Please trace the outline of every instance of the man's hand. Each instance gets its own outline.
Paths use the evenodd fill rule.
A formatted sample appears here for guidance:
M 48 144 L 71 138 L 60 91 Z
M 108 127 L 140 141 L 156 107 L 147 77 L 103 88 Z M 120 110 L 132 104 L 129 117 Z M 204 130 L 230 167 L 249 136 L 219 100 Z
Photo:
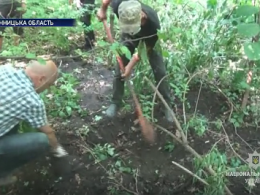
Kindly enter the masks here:
M 135 54 L 134 54 L 129 62 L 125 68 L 125 70 L 123 74 L 121 76 L 124 78 L 128 78 L 130 75 L 132 71 L 132 70 L 138 61 L 139 61 L 139 57 L 137 53 Z
M 106 18 L 106 12 L 108 7 L 110 3 L 110 0 L 102 0 L 102 5 L 100 9 L 98 10 L 97 15 L 98 19 L 101 21 L 105 20 Z
M 97 13 L 97 16 L 100 21 L 102 21 L 106 19 L 106 11 L 102 8 L 100 8 Z
M 53 129 L 48 125 L 46 125 L 40 128 L 39 129 L 48 136 L 49 141 L 51 148 L 56 149 L 57 149 L 58 145 L 59 145 Z
M 61 146 L 60 145 L 55 149 L 53 149 L 53 154 L 54 156 L 59 158 L 64 157 L 68 155 L 67 151 Z
M 125 79 L 129 77 L 130 76 L 132 71 L 132 67 L 128 65 L 125 67 L 125 70 L 123 74 L 120 76 Z
M 49 141 L 51 148 L 52 151 L 54 156 L 57 157 L 63 157 L 68 155 L 68 154 L 65 150 L 58 142 L 53 129 L 49 126 L 47 125 L 40 128 L 40 130 L 48 136 Z

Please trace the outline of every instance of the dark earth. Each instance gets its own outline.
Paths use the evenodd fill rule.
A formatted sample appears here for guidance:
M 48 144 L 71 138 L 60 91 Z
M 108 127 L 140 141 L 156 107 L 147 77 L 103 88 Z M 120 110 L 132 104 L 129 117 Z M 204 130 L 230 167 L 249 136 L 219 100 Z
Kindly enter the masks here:
M 82 107 L 86 107 L 89 111 L 89 115 L 85 117 L 80 117 L 75 114 L 68 122 L 56 120 L 53 124 L 60 142 L 69 151 L 74 170 L 69 176 L 58 179 L 50 170 L 50 162 L 45 156 L 23 167 L 17 174 L 19 181 L 13 185 L 1 189 L 0 195 L 103 195 L 114 194 L 157 195 L 196 194 L 203 186 L 198 182 L 192 184 L 192 177 L 171 162 L 175 161 L 193 172 L 192 160 L 193 156 L 180 145 L 174 142 L 172 138 L 157 129 L 157 136 L 155 144 L 148 144 L 143 138 L 139 126 L 135 124 L 136 118 L 134 112 L 126 112 L 113 119 L 107 119 L 102 113 L 107 105 L 111 92 L 112 72 L 105 67 L 97 64 L 85 64 L 81 66 L 79 62 L 70 61 L 61 65 L 62 71 L 69 72 L 77 70 L 75 74 L 81 81 L 79 88 L 82 94 Z M 200 92 L 197 111 L 210 119 L 228 117 L 224 112 L 229 110 L 226 99 L 205 87 Z M 221 130 L 216 130 L 215 126 L 210 126 L 204 136 L 200 137 L 191 130 L 188 138 L 191 146 L 201 155 L 206 154 L 218 140 L 217 146 L 221 150 L 231 151 L 228 143 L 226 138 L 225 132 Z M 239 137 L 231 124 L 226 124 L 225 128 L 231 143 L 239 144 L 239 153 L 245 160 L 252 151 Z M 250 145 L 253 149 L 259 148 L 257 141 L 259 136 L 258 129 L 251 127 L 236 130 L 244 140 L 251 140 Z M 231 183 L 229 187 L 234 194 L 244 195 L 249 194 L 245 187 L 245 178 L 229 178 Z M 187 117 L 193 114 L 197 100 L 200 86 L 193 86 L 187 96 L 191 108 L 186 110 Z M 162 116 L 161 105 L 155 107 L 155 117 L 159 120 L 158 124 L 176 134 L 174 126 L 168 124 Z M 108 144 L 115 149 L 115 154 L 109 157 L 106 153 L 102 156 L 99 150 L 93 150 L 97 144 L 103 145 Z M 183 117 L 182 104 L 177 101 L 174 109 L 179 119 Z M 92 154 L 97 154 L 96 158 L 108 157 L 100 163 L 95 163 Z M 167 151 L 165 147 L 167 142 L 172 142 L 174 147 L 172 151 Z M 252 194 L 260 194 L 260 189 L 256 189 Z M 97 122 L 98 116 L 103 118 Z M 77 133 L 81 128 L 81 134 Z M 225 106 L 225 110 L 220 109 Z

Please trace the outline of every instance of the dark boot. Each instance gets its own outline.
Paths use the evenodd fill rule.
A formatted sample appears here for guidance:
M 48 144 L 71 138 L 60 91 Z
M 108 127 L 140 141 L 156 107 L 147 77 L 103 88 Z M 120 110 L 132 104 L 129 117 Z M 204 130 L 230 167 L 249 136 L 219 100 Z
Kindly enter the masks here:
M 152 68 L 155 79 L 157 83 L 157 85 L 166 74 L 166 68 L 162 57 L 158 52 L 153 49 L 150 52 L 148 55 L 150 64 Z M 158 90 L 161 94 L 171 109 L 172 102 L 171 104 L 172 100 L 170 93 L 170 88 L 166 78 L 160 84 Z M 171 116 L 171 112 L 166 108 L 165 107 L 164 112 L 167 122 L 173 122 L 173 118 Z
M 106 115 L 111 118 L 115 117 L 115 116 L 117 113 L 119 107 L 115 104 L 111 104 L 106 111 Z
M 89 31 L 84 33 L 85 35 L 85 44 L 84 49 L 88 51 L 89 50 L 95 49 L 94 48 L 95 36 L 94 31 Z
M 166 120 L 171 123 L 173 122 L 173 118 L 170 111 L 166 108 L 165 108 L 164 112 Z
M 80 19 L 83 24 L 84 24 L 84 28 L 87 28 L 91 26 L 91 17 L 93 13 L 95 1 L 93 0 L 81 0 L 82 5 L 83 3 L 82 7 L 87 9 Z M 84 49 L 88 51 L 94 48 L 95 36 L 94 32 L 93 30 L 85 29 L 84 36 L 85 34 L 85 42 Z
M 119 66 L 117 65 L 116 67 L 114 80 L 113 81 L 113 88 L 112 103 L 108 108 L 106 111 L 106 115 L 109 117 L 114 117 L 119 109 L 120 105 L 122 104 L 122 100 L 124 93 L 124 82 L 121 77 L 121 74 Z

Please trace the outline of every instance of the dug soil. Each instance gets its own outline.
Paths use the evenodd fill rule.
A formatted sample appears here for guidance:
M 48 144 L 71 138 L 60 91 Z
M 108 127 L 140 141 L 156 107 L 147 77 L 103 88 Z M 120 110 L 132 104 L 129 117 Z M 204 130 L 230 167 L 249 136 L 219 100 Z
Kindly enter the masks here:
M 17 174 L 19 181 L 11 186 L 1 188 L 0 195 L 103 195 L 114 194 L 157 195 L 196 194 L 202 187 L 199 182 L 193 182 L 192 177 L 171 162 L 176 162 L 193 172 L 192 160 L 193 156 L 180 145 L 174 142 L 169 135 L 156 129 L 157 138 L 154 144 L 149 144 L 144 140 L 136 120 L 135 112 L 121 112 L 115 119 L 108 119 L 102 113 L 108 104 L 112 88 L 112 71 L 98 65 L 87 65 L 83 67 L 73 62 L 62 64 L 63 71 L 68 72 L 74 70 L 74 74 L 82 81 L 78 89 L 82 92 L 82 104 L 90 113 L 85 117 L 73 116 L 68 121 L 56 120 L 52 123 L 57 132 L 57 137 L 70 154 L 70 160 L 73 167 L 73 172 L 63 178 L 55 176 L 51 170 L 48 157 L 43 157 L 21 168 Z M 225 131 L 218 130 L 213 126 L 209 126 L 205 135 L 200 137 L 190 130 L 188 139 L 191 146 L 201 155 L 206 154 L 216 142 L 220 149 L 232 154 L 225 132 L 229 135 L 230 142 L 239 145 L 239 153 L 245 160 L 252 151 L 240 138 L 249 141 L 251 148 L 257 149 L 259 143 L 257 141 L 259 136 L 258 129 L 254 128 L 237 129 L 238 135 L 232 125 L 226 124 Z M 194 112 L 196 106 L 197 112 L 212 120 L 216 118 L 224 118 L 229 108 L 225 99 L 206 87 L 200 90 L 200 86 L 196 86 L 186 95 L 191 107 L 183 112 L 181 102 L 175 105 L 174 110 L 179 118 L 183 119 L 184 113 L 188 120 Z M 234 194 L 244 195 L 249 194 L 245 186 L 245 178 L 230 178 L 230 188 Z M 168 124 L 163 117 L 161 105 L 156 105 L 154 113 L 159 125 L 167 129 L 172 133 L 176 133 L 175 126 Z M 260 190 L 251 193 L 260 195 Z M 109 146 L 115 150 L 110 150 Z M 102 157 L 103 161 L 99 161 Z

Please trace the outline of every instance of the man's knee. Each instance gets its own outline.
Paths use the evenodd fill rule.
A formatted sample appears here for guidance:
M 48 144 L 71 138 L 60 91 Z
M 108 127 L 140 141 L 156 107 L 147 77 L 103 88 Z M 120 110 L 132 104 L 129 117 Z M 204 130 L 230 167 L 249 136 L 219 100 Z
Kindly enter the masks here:
M 154 49 L 150 49 L 147 54 L 151 65 L 154 70 L 154 72 L 158 74 L 158 76 L 161 76 L 162 77 L 166 75 L 166 70 L 165 63 L 164 63 L 162 55 L 159 54 L 161 53 L 159 53 Z
M 0 142 L 0 152 L 1 150 L 3 154 L 8 154 L 12 156 L 23 154 L 29 154 L 27 153 L 34 154 L 41 154 L 48 150 L 49 146 L 49 141 L 47 135 L 43 133 L 38 132 L 36 133 L 26 133 L 18 134 L 7 136 L 3 136 Z
M 29 150 L 33 152 L 39 152 L 41 153 L 47 151 L 49 147 L 49 141 L 48 137 L 45 133 L 39 132 L 31 132 L 29 133 L 23 133 L 19 135 L 16 136 L 20 136 L 16 138 L 20 139 L 18 142 L 21 148 L 22 147 L 26 148 Z
M 49 141 L 48 137 L 45 133 L 37 132 L 35 133 L 28 133 L 28 136 L 30 136 L 32 140 L 35 140 L 34 143 L 38 149 L 40 149 L 45 150 L 49 148 Z

